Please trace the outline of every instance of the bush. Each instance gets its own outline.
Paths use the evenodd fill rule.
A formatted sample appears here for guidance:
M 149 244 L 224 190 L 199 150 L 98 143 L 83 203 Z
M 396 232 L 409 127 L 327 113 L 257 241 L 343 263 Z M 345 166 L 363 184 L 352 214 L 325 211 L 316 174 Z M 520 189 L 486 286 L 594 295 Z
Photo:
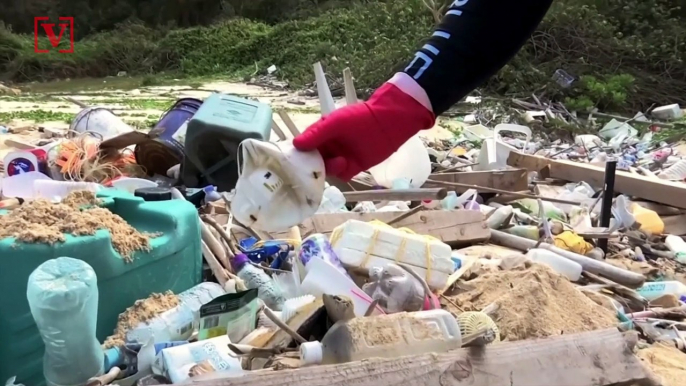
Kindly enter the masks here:
M 0 28 L 0 70 L 4 77 L 16 81 L 43 80 L 66 77 L 115 75 L 119 70 L 132 74 L 150 74 L 162 71 L 176 71 L 182 76 L 225 74 L 240 77 L 264 72 L 273 63 L 279 70 L 276 74 L 297 87 L 313 81 L 312 64 L 321 60 L 330 74 L 339 74 L 346 67 L 350 67 L 356 77 L 356 84 L 363 89 L 376 87 L 409 60 L 423 38 L 428 37 L 434 21 L 423 0 L 291 0 L 280 2 L 269 0 L 231 0 L 226 2 L 234 9 L 222 11 L 228 14 L 247 14 L 264 21 L 236 18 L 207 26 L 172 30 L 152 29 L 139 22 L 120 23 L 115 30 L 91 35 L 77 42 L 75 54 L 33 54 L 33 36 L 13 34 L 5 28 Z M 608 109 L 644 109 L 654 103 L 686 103 L 686 22 L 686 13 L 669 0 L 558 0 L 533 36 L 513 61 L 483 87 L 487 93 L 529 96 L 532 92 L 568 102 L 578 108 L 593 106 Z M 572 89 L 562 89 L 550 80 L 556 69 L 562 69 L 580 79 Z M 291 20 L 268 24 L 288 17 L 298 17 Z

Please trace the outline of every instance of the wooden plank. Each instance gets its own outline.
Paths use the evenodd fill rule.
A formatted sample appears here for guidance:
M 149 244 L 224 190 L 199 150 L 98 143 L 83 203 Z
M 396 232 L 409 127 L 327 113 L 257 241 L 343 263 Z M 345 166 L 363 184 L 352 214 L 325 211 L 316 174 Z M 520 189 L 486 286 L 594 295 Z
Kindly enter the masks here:
M 616 171 L 614 191 L 680 208 L 686 208 L 686 184 L 656 179 L 650 179 L 634 174 L 622 171 Z M 531 171 L 538 171 L 548 166 L 550 177 L 576 182 L 584 181 L 597 188 L 603 187 L 604 181 L 604 168 L 581 163 L 558 160 L 552 160 L 541 157 L 512 152 L 508 159 L 508 166 L 521 167 Z
M 429 179 L 446 182 L 474 185 L 510 191 L 528 191 L 527 171 L 523 169 L 512 169 L 514 170 L 490 171 L 469 172 L 451 173 L 435 173 L 430 175 Z M 467 190 L 466 188 L 455 188 L 456 191 L 463 192 Z M 433 187 L 434 185 L 426 182 L 425 187 Z
M 388 359 L 373 359 L 335 365 L 304 367 L 300 369 L 274 371 L 270 370 L 255 371 L 238 378 L 222 378 L 220 374 L 208 380 L 196 380 L 191 383 L 202 386 L 264 386 L 287 385 L 310 386 L 390 386 L 405 385 L 428 386 L 459 386 L 463 385 L 482 386 L 549 386 L 553 385 L 576 386 L 589 386 L 630 385 L 655 386 L 659 384 L 632 351 L 637 341 L 636 333 L 621 334 L 616 328 L 583 333 L 564 335 L 546 339 L 499 343 L 481 348 L 462 348 L 449 353 L 414 355 Z
M 450 211 L 421 211 L 392 225 L 399 228 L 404 227 L 408 228 L 419 234 L 428 235 L 435 237 L 452 246 L 469 245 L 487 240 L 490 236 L 491 232 L 484 220 L 484 216 L 479 211 L 461 210 L 454 210 Z M 355 213 L 317 214 L 304 222 L 299 226 L 303 237 L 315 233 L 322 233 L 328 236 L 334 228 L 351 219 L 362 221 L 377 220 L 387 222 L 405 212 L 399 211 L 391 212 Z M 281 238 L 286 237 L 286 233 L 273 233 L 274 238 Z

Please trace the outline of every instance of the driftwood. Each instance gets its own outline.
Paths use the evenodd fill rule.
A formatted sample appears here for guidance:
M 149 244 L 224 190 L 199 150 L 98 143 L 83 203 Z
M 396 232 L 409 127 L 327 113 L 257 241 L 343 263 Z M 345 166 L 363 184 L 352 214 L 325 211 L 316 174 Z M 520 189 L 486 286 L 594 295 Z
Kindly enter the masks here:
M 615 328 L 584 333 L 559 336 L 547 339 L 500 343 L 484 347 L 462 348 L 449 353 L 416 355 L 390 359 L 375 359 L 336 365 L 310 367 L 292 370 L 274 371 L 270 370 L 256 371 L 239 378 L 217 378 L 205 380 L 197 380 L 192 383 L 202 386 L 263 386 L 286 385 L 311 386 L 395 386 L 400 385 L 441 386 L 549 386 L 553 385 L 576 386 L 600 386 L 619 385 L 656 386 L 660 384 L 652 379 L 652 375 L 633 354 L 632 350 L 637 341 L 637 335 L 633 333 L 622 334 Z
M 478 211 L 465 210 L 435 211 L 427 210 L 416 213 L 393 224 L 397 228 L 406 227 L 419 234 L 433 236 L 452 246 L 463 246 L 485 241 L 490 237 L 491 232 L 484 220 L 484 216 Z M 336 227 L 351 219 L 365 222 L 373 220 L 378 220 L 386 223 L 407 212 L 399 211 L 392 212 L 358 213 L 353 212 L 330 214 L 316 214 L 299 225 L 303 238 L 315 233 L 321 233 L 328 236 Z M 284 238 L 288 236 L 285 232 L 271 234 L 276 238 Z

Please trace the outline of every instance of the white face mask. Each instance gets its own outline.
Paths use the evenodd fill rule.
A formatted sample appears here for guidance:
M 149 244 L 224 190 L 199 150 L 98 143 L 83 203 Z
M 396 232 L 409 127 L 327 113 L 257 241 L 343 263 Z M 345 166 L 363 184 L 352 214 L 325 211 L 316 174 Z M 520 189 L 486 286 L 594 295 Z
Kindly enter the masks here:
M 277 142 L 264 142 L 253 139 L 245 139 L 239 146 L 240 163 L 239 170 L 239 177 L 231 204 L 231 210 L 236 219 L 245 225 L 267 232 L 282 231 L 299 224 L 314 214 L 320 205 L 325 187 L 325 167 L 323 159 L 317 151 L 301 152 L 294 148 L 291 141 Z

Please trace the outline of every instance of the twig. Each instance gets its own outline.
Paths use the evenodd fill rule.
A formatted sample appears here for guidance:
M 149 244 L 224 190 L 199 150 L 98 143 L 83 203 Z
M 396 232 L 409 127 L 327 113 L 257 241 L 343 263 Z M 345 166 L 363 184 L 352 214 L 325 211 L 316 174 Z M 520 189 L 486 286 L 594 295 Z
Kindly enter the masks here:
M 282 321 L 274 314 L 272 310 L 267 307 L 263 309 L 264 314 L 275 324 L 300 344 L 308 342 L 304 338 Z
M 368 317 L 372 315 L 372 314 L 376 308 L 379 302 L 379 299 L 374 299 L 370 304 L 366 311 L 364 315 L 364 317 Z
M 419 205 L 414 208 L 407 211 L 402 214 L 395 217 L 389 221 L 388 220 L 387 225 L 392 225 L 401 221 L 423 210 L 423 206 Z
M 200 216 L 203 221 L 204 222 L 212 226 L 218 233 L 225 242 L 230 251 L 234 255 L 230 258 L 236 257 L 235 256 L 238 252 L 234 247 L 230 236 L 221 225 L 217 223 L 215 219 L 210 216 L 204 214 Z M 233 270 L 231 266 L 230 270 Z
M 465 312 L 463 308 L 461 307 L 455 302 L 451 299 L 446 296 L 445 294 L 441 293 L 439 296 L 448 302 L 461 312 Z

